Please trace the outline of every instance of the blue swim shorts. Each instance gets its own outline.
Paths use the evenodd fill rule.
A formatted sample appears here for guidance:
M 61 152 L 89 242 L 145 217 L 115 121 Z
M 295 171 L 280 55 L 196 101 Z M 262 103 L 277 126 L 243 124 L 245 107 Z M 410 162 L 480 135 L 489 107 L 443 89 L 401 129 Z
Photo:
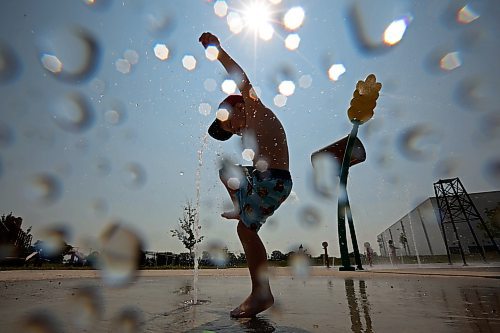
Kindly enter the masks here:
M 236 192 L 240 207 L 240 217 L 242 222 L 249 228 L 253 230 L 258 231 L 265 222 L 268 217 L 272 215 L 280 205 L 284 202 L 291 192 L 292 186 L 292 180 L 289 171 L 277 169 L 269 169 L 262 172 L 250 166 L 242 167 L 244 175 L 239 188 Z

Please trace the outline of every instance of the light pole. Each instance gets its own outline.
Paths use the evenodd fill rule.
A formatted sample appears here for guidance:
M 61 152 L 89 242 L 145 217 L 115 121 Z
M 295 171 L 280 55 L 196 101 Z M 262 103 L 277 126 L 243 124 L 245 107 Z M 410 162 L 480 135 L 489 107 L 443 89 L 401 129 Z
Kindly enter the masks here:
M 325 266 L 326 264 L 327 268 L 330 268 L 329 258 L 327 249 L 328 245 L 328 244 L 325 240 L 323 243 L 322 241 L 322 245 L 324 249 Z
M 345 271 L 349 271 L 356 270 L 350 264 L 347 242 L 345 220 L 347 215 L 348 223 L 355 256 L 356 265 L 359 270 L 363 270 L 362 266 L 348 197 L 347 192 L 347 181 L 350 166 L 362 162 L 366 159 L 366 154 L 363 146 L 361 142 L 357 137 L 358 127 L 372 118 L 376 104 L 382 84 L 377 82 L 374 74 L 370 74 L 364 81 L 358 81 L 348 111 L 348 117 L 353 124 L 351 132 L 347 137 L 333 144 L 315 152 L 311 155 L 312 161 L 319 154 L 324 152 L 332 154 L 334 158 L 341 162 L 339 178 L 338 215 L 338 235 L 342 266 L 338 270 Z

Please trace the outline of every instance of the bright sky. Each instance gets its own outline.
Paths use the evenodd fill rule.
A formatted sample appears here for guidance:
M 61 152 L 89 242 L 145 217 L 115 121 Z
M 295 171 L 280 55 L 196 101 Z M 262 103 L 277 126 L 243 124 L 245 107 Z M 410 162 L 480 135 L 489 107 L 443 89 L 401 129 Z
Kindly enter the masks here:
M 236 253 L 242 250 L 236 235 L 236 223 L 218 217 L 228 206 L 229 200 L 217 176 L 221 156 L 246 164 L 238 138 L 222 143 L 203 138 L 217 111 L 218 103 L 234 88 L 221 65 L 197 42 L 201 32 L 210 31 L 219 37 L 224 48 L 245 70 L 263 102 L 277 114 L 288 132 L 294 193 L 259 232 L 270 254 L 275 248 L 287 253 L 302 244 L 314 255 L 322 253 L 321 242 L 329 241 L 331 254 L 339 256 L 336 219 L 337 196 L 324 197 L 314 189 L 314 183 L 335 189 L 336 183 L 326 162 L 314 177 L 309 154 L 347 135 L 352 127 L 347 117 L 347 109 L 357 82 L 373 72 L 383 85 L 373 119 L 358 130 L 367 151 L 367 161 L 352 168 L 348 188 L 360 249 L 366 240 L 376 248 L 376 235 L 433 193 L 433 183 L 441 178 L 460 177 L 469 193 L 500 189 L 500 100 L 499 87 L 500 5 L 497 1 L 366 0 L 260 1 L 266 8 L 251 8 L 252 1 L 212 1 L 208 0 L 162 1 L 123 0 L 37 1 L 20 0 L 1 2 L 0 20 L 0 213 L 24 217 L 24 229 L 33 225 L 34 241 L 64 226 L 67 242 L 86 251 L 100 248 L 100 234 L 111 224 L 120 222 L 143 240 L 146 250 L 184 252 L 181 243 L 168 232 L 176 227 L 186 200 L 199 201 L 201 231 L 205 245 L 218 241 Z

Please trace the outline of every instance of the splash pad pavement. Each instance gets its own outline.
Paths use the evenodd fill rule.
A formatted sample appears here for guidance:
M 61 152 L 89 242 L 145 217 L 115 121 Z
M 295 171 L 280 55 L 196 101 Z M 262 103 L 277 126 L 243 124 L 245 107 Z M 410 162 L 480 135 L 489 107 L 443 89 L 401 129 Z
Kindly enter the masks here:
M 500 265 L 464 266 L 441 265 L 401 266 L 397 268 L 383 266 L 364 271 L 340 272 L 335 268 L 312 267 L 308 276 L 296 277 L 289 268 L 276 268 L 272 270 L 271 284 L 276 301 L 275 306 L 252 319 L 231 319 L 228 312 L 240 303 L 249 293 L 250 284 L 247 269 L 206 269 L 199 271 L 198 290 L 198 304 L 193 305 L 193 272 L 189 270 L 149 270 L 139 271 L 138 277 L 127 285 L 119 288 L 107 288 L 99 277 L 99 272 L 91 270 L 43 271 L 0 271 L 0 313 L 2 332 L 205 332 L 386 332 L 390 331 L 417 332 L 428 329 L 438 332 L 492 332 L 500 330 Z

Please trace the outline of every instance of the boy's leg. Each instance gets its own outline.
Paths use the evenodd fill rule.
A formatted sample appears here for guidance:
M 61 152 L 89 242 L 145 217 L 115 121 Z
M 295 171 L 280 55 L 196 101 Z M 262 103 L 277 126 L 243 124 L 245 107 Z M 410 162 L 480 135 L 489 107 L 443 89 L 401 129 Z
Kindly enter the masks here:
M 231 311 L 230 316 L 240 318 L 252 317 L 261 312 L 267 309 L 273 305 L 274 299 L 269 285 L 267 263 L 267 256 L 265 248 L 257 232 L 248 228 L 240 221 L 237 227 L 238 235 L 245 253 L 251 278 L 252 286 L 251 294 L 248 297 L 240 306 Z
M 237 189 L 232 188 L 231 184 L 229 184 L 231 178 L 226 174 L 225 169 L 221 169 L 219 172 L 219 177 L 229 194 L 232 202 L 233 204 L 233 209 L 232 211 L 224 212 L 220 215 L 223 217 L 229 219 L 238 219 L 239 217 L 239 209 L 240 211 L 239 202 L 237 196 L 236 197 Z

